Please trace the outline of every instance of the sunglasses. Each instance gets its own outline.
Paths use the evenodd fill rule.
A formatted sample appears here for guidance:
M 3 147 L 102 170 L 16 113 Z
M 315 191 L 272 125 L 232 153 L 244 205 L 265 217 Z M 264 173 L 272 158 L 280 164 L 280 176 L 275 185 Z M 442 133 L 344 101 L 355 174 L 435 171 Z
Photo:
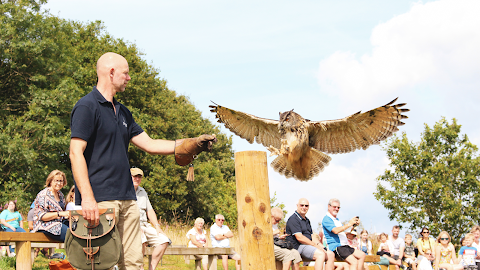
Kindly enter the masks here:
M 225 221 L 225 219 L 215 219 L 218 221 Z
M 449 240 L 449 238 L 440 238 L 440 240 Z
M 431 255 L 431 253 L 425 253 L 425 255 Z
M 425 234 L 427 234 L 425 233 L 429 234 L 429 231 L 425 231 L 421 233 Z
M 309 207 L 309 205 L 307 204 L 300 204 L 300 207 Z
M 340 206 L 335 206 L 329 205 L 333 208 L 336 209 L 340 209 Z

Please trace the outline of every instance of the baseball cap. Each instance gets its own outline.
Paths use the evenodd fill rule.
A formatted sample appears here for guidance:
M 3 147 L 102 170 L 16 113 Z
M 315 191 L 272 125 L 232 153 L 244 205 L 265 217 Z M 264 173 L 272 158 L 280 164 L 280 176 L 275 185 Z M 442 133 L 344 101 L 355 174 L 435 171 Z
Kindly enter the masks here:
M 133 176 L 138 175 L 142 175 L 143 178 L 144 174 L 142 170 L 138 168 L 131 168 L 131 175 Z

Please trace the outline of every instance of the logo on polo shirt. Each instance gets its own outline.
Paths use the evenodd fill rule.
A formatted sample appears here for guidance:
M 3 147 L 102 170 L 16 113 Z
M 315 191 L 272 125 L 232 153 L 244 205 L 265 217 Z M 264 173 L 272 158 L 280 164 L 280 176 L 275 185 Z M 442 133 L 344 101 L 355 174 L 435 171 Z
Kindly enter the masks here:
M 123 118 L 123 124 L 125 127 L 129 127 L 128 126 L 126 122 L 125 118 Z

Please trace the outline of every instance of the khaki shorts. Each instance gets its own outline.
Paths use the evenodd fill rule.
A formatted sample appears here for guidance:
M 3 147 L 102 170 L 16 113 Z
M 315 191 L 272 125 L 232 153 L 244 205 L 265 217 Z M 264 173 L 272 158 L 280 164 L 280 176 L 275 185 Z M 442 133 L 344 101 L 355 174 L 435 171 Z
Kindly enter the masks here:
M 156 247 L 164 243 L 170 243 L 170 240 L 166 235 L 157 233 L 157 231 L 150 223 L 146 222 L 141 222 L 140 225 L 141 230 L 142 229 L 143 233 L 141 234 L 142 244 L 145 243 L 149 244 L 151 246 Z

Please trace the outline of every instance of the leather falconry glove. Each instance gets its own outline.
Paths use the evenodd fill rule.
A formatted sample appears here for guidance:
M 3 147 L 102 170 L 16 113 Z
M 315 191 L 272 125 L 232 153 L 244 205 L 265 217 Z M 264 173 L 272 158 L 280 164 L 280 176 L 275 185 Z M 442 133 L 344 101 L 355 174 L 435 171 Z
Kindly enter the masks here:
M 175 141 L 175 151 L 174 149 L 175 160 L 178 165 L 183 166 L 190 164 L 189 171 L 188 170 L 187 181 L 194 181 L 193 166 L 192 161 L 196 158 L 198 154 L 204 151 L 211 151 L 212 149 L 213 143 L 218 142 L 215 134 L 210 135 L 206 134 L 201 135 L 201 136 L 193 138 L 186 138 L 179 142 Z

